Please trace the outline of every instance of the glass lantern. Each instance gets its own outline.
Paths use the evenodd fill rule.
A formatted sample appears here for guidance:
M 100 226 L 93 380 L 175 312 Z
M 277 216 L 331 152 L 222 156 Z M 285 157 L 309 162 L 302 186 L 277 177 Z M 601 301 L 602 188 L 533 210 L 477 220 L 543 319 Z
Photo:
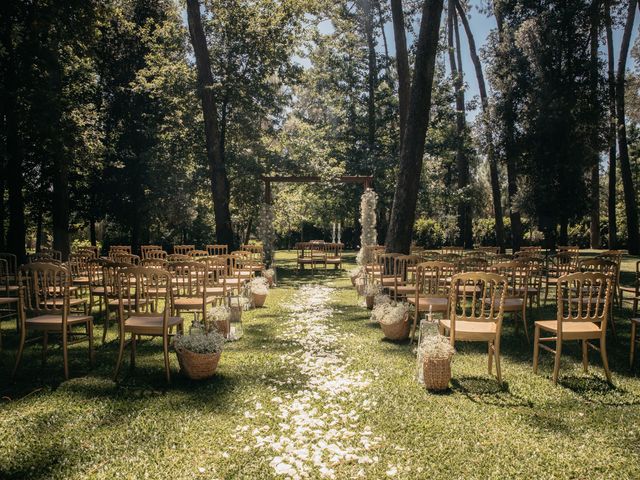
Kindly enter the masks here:
M 437 320 L 434 320 L 431 308 L 430 307 L 428 312 L 423 319 L 420 319 L 418 333 L 418 340 L 416 356 L 416 381 L 421 384 L 424 383 L 423 376 L 422 342 L 424 338 L 431 337 L 439 335 L 438 324 Z

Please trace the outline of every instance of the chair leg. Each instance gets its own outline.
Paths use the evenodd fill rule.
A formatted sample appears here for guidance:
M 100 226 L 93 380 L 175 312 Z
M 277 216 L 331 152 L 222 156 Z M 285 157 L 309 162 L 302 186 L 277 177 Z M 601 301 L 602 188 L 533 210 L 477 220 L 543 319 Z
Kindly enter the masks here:
M 588 369 L 588 345 L 586 340 L 582 340 L 582 360 L 584 372 L 587 373 Z
M 524 309 L 523 307 L 522 314 L 522 318 L 525 334 L 528 344 L 530 344 L 530 337 L 528 331 L 528 325 L 526 315 L 526 304 Z
M 414 312 L 414 316 L 410 333 L 411 345 L 415 340 L 415 334 L 417 326 L 417 325 L 418 311 Z
M 120 339 L 119 352 L 116 367 L 114 375 L 114 381 L 117 381 L 117 378 L 123 357 L 124 351 L 125 342 L 125 338 L 124 334 L 120 334 Z
M 636 330 L 637 326 L 636 322 L 632 321 L 631 324 L 630 348 L 630 358 L 629 363 L 630 367 L 633 367 L 634 357 L 635 352 L 636 334 Z
M 68 380 L 69 378 L 68 352 L 68 329 L 65 329 L 62 333 L 63 362 L 65 379 Z
M 488 345 L 488 371 L 489 375 L 492 375 L 493 369 L 493 346 L 491 342 L 489 342 Z
M 12 379 L 16 378 L 15 377 L 16 372 L 20 363 L 22 356 L 26 339 L 26 328 L 21 328 L 20 331 L 20 341 L 15 363 L 12 374 Z
M 558 339 L 556 343 L 556 350 L 554 362 L 553 379 L 553 380 L 554 385 L 557 385 L 558 375 L 559 377 L 560 362 L 561 356 L 562 344 L 561 340 Z
M 87 332 L 89 344 L 89 352 L 90 364 L 93 368 L 95 362 L 94 353 L 93 329 L 93 321 L 92 319 L 87 322 Z
M 606 348 L 606 338 L 601 338 L 600 341 L 600 351 L 604 369 L 605 373 L 608 383 L 612 383 L 611 377 L 611 373 L 609 369 L 607 353 Z
M 42 364 L 43 368 L 46 363 L 46 357 L 48 346 L 48 333 L 46 330 L 43 334 L 42 355 L 41 362 L 42 360 Z
M 131 339 L 131 352 L 130 356 L 131 368 L 135 368 L 135 364 L 136 346 L 136 335 L 132 332 Z
M 494 352 L 496 369 L 497 379 L 500 384 L 502 384 L 501 368 L 500 357 L 500 347 L 499 338 L 498 341 L 493 343 L 493 348 Z
M 110 315 L 108 302 L 105 301 L 105 316 L 104 320 L 103 329 L 102 343 L 104 344 L 106 341 L 107 332 L 109 327 L 109 317 Z
M 167 383 L 170 383 L 170 374 L 169 351 L 169 347 L 168 336 L 165 332 L 165 335 L 163 335 L 163 342 L 164 358 L 166 377 Z
M 536 324 L 534 334 L 534 340 L 533 363 L 533 370 L 534 374 L 537 374 L 538 368 L 539 346 L 540 333 L 540 329 Z

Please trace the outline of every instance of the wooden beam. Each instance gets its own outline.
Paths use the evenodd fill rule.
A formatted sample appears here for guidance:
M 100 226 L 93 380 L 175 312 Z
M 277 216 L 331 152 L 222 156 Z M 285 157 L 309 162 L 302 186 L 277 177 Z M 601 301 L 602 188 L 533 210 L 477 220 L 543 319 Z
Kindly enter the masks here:
M 319 176 L 264 176 L 260 179 L 265 182 L 265 203 L 270 204 L 272 203 L 271 183 L 321 183 L 325 182 L 330 183 L 361 184 L 363 185 L 365 189 L 372 187 L 373 181 L 373 176 L 341 176 L 327 179 Z

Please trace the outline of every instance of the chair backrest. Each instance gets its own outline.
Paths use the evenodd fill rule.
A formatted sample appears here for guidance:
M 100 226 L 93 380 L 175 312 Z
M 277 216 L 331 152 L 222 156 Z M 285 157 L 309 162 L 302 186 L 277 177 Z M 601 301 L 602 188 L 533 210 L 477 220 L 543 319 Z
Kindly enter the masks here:
M 394 277 L 395 275 L 394 266 L 395 268 L 395 258 L 402 254 L 396 253 L 386 253 L 378 255 L 376 264 L 377 263 L 379 267 L 379 274 L 381 279 L 387 277 Z
M 562 252 L 557 254 L 551 258 L 551 263 L 552 267 L 556 270 L 556 274 L 558 277 L 567 274 L 572 273 L 576 270 L 577 266 L 575 262 L 575 258 L 573 254 L 566 252 Z
M 131 264 L 108 261 L 102 264 L 102 277 L 105 296 L 112 299 L 118 298 L 119 294 L 119 283 L 118 274 L 123 269 L 132 267 Z
M 263 245 L 259 244 L 244 244 L 240 246 L 241 250 L 251 252 L 253 259 L 259 261 L 264 261 L 264 249 Z
M 492 271 L 502 276 L 507 280 L 509 296 L 526 297 L 529 284 L 530 267 L 527 263 L 520 261 L 513 261 L 511 262 L 505 262 L 493 265 L 492 267 Z
M 191 250 L 190 252 L 189 250 L 188 256 L 192 258 L 206 257 L 209 256 L 208 252 L 205 250 Z
M 504 302 L 508 286 L 507 280 L 504 276 L 494 273 L 468 272 L 454 275 L 451 280 L 450 301 L 451 343 L 455 343 L 455 326 L 457 321 L 482 322 L 493 322 L 497 324 L 496 333 L 500 335 L 504 311 Z M 477 287 L 469 289 L 464 287 L 471 284 Z
M 10 253 L 2 252 L 0 255 L 0 259 L 6 260 L 8 270 L 7 274 L 11 277 L 16 277 L 18 268 L 16 255 Z
M 140 261 L 140 257 L 137 255 L 121 252 L 116 252 L 112 254 L 111 253 L 110 257 L 113 262 L 119 263 L 123 263 L 131 265 L 138 265 Z
M 157 250 L 147 250 L 142 252 L 142 259 L 151 259 L 162 260 L 166 261 L 168 256 L 166 251 L 159 249 L 155 249 Z
M 77 248 L 75 253 L 82 254 L 86 254 L 90 256 L 92 258 L 98 258 L 99 256 L 99 247 L 97 246 L 86 246 Z
M 100 287 L 104 287 L 103 276 L 103 266 L 109 263 L 109 262 L 103 259 L 97 258 L 92 258 L 87 261 L 87 272 L 89 283 L 89 288 Z
M 445 246 L 441 248 L 441 253 L 444 255 L 450 254 L 463 255 L 464 251 L 464 247 L 458 246 Z
M 41 248 L 40 253 L 47 255 L 49 255 L 49 257 L 53 259 L 61 262 L 62 260 L 62 252 L 58 250 L 47 248 Z
M 252 253 L 248 251 L 242 250 L 238 250 L 231 252 L 232 257 L 249 259 L 252 257 Z
M 617 269 L 615 276 L 616 285 L 620 280 L 620 275 L 622 258 L 623 252 L 618 250 L 609 250 L 597 256 L 598 260 L 599 259 L 607 260 L 616 263 Z
M 461 260 L 462 259 L 462 255 L 461 254 L 451 253 L 443 253 L 439 255 L 441 256 L 437 257 L 438 262 L 439 261 L 450 263 L 455 263 Z
M 171 274 L 172 278 L 172 289 L 175 297 L 202 297 L 208 284 L 208 273 L 206 264 L 198 261 L 190 260 L 192 261 L 170 262 L 168 265 L 168 270 Z
M 479 252 L 483 252 L 487 254 L 493 254 L 497 255 L 500 254 L 500 247 L 496 246 L 476 246 L 475 248 L 474 246 L 474 251 Z
M 49 314 L 58 315 L 62 314 L 65 322 L 69 311 L 69 287 L 71 280 L 69 269 L 49 263 L 34 262 L 20 267 L 18 274 L 18 281 L 22 294 L 22 307 L 26 316 L 36 316 Z
M 42 251 L 31 254 L 28 255 L 28 263 L 40 263 L 45 262 L 51 260 L 55 260 L 52 255 L 48 252 L 43 252 Z
M 129 245 L 111 245 L 108 252 L 109 256 L 116 253 L 126 253 L 131 254 L 132 252 L 132 247 Z
M 457 272 L 483 272 L 487 270 L 488 266 L 488 262 L 485 258 L 473 257 L 463 257 L 456 262 Z
M 168 263 L 167 260 L 160 258 L 145 258 L 140 261 L 140 267 L 155 268 L 166 269 Z
M 169 314 L 171 307 L 170 297 L 171 293 L 171 276 L 167 271 L 155 268 L 128 266 L 118 270 L 116 276 L 116 286 L 120 319 L 120 335 L 124 335 L 124 319 L 132 315 L 150 315 L 163 317 L 163 332 L 167 329 Z
M 604 335 L 606 330 L 613 280 L 611 276 L 600 272 L 581 272 L 563 276 L 558 279 L 557 298 L 557 319 L 559 323 L 581 321 L 599 323 Z M 558 335 L 561 335 L 561 328 Z
M 228 254 L 228 245 L 210 244 L 211 245 L 206 245 L 206 248 L 205 248 L 210 256 L 224 255 Z
M 341 256 L 344 245 L 340 243 L 324 243 L 323 246 L 323 250 L 328 257 L 336 258 L 340 258 Z
M 195 250 L 195 245 L 174 245 L 173 248 L 173 253 L 176 254 L 188 255 L 191 250 Z
M 417 266 L 421 261 L 421 257 L 417 255 L 397 255 L 394 260 L 394 269 L 396 281 L 395 280 L 396 286 L 399 281 L 412 285 L 416 283 L 416 276 Z
M 597 272 L 606 274 L 611 276 L 614 281 L 617 279 L 618 266 L 615 262 L 601 258 L 595 258 L 593 259 L 589 259 L 579 262 L 579 271 L 584 272 Z
M 9 292 L 10 278 L 9 273 L 9 269 L 7 260 L 3 258 L 0 258 L 0 296 L 4 295 L 8 296 Z
M 208 276 L 208 285 L 211 286 L 215 284 L 224 285 L 228 272 L 228 267 L 227 258 L 223 256 L 216 256 L 214 257 L 211 256 L 207 257 L 201 257 L 196 260 L 206 265 Z
M 535 252 L 533 253 L 538 254 L 543 251 L 541 246 L 522 246 L 520 250 L 520 251 L 529 252 Z
M 88 261 L 94 258 L 92 253 L 88 252 L 84 252 L 82 253 L 74 253 L 70 254 L 67 263 L 67 265 L 73 277 L 88 276 Z
M 191 261 L 192 259 L 189 255 L 181 254 L 171 254 L 167 255 L 166 260 L 169 262 Z
M 449 281 L 455 271 L 455 264 L 449 262 L 435 261 L 419 263 L 416 268 L 416 288 L 418 296 L 432 296 L 447 297 L 449 289 Z
M 140 248 L 141 256 L 142 260 L 149 257 L 147 256 L 148 252 L 159 251 L 163 251 L 163 248 L 159 245 L 142 245 Z

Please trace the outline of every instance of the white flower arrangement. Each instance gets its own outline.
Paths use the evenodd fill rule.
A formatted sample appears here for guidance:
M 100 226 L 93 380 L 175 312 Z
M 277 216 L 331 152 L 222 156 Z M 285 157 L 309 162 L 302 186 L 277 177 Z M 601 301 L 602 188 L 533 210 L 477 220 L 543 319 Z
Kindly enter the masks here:
M 390 296 L 386 294 L 380 293 L 374 297 L 374 307 L 375 305 L 386 304 L 390 304 L 391 300 Z
M 276 239 L 276 235 L 274 227 L 274 222 L 275 216 L 273 206 L 265 203 L 261 206 L 260 210 L 257 227 L 256 226 L 258 237 L 262 240 L 265 261 L 269 266 L 273 262 L 274 252 L 274 244 Z
M 419 354 L 420 358 L 426 358 L 442 360 L 449 360 L 455 353 L 455 349 L 451 344 L 449 338 L 439 334 L 437 335 L 432 335 L 424 337 L 419 348 Z
M 364 296 L 368 297 L 372 296 L 373 297 L 380 294 L 382 290 L 380 285 L 376 283 L 370 282 L 364 286 Z
M 270 268 L 268 269 L 267 269 L 262 272 L 262 276 L 267 279 L 268 282 L 274 282 L 276 273 L 274 268 Z
M 352 279 L 356 279 L 360 277 L 364 274 L 364 268 L 360 266 L 357 267 L 349 271 L 349 277 Z
M 406 316 L 410 309 L 410 305 L 406 303 L 399 303 L 395 304 L 382 304 L 386 306 L 384 308 L 380 313 L 380 315 L 376 317 L 379 323 L 390 325 L 394 325 L 401 322 L 405 320 Z
M 203 326 L 194 322 L 187 335 L 176 335 L 174 339 L 174 348 L 178 350 L 186 350 L 194 353 L 203 354 L 214 354 L 222 352 L 225 342 L 224 336 L 215 330 L 206 332 Z
M 376 323 L 380 322 L 381 319 L 386 316 L 388 311 L 391 307 L 391 303 L 382 303 L 380 304 L 374 305 L 371 315 L 371 321 Z
M 376 225 L 377 221 L 376 214 L 377 194 L 371 189 L 367 187 L 361 198 L 360 210 L 361 234 L 360 240 L 361 248 L 357 255 L 356 260 L 359 265 L 364 265 L 371 262 L 371 250 L 364 247 L 377 245 L 377 236 Z
M 228 322 L 231 318 L 231 310 L 228 306 L 224 305 L 220 305 L 215 307 L 210 310 L 207 315 L 207 319 L 211 322 Z
M 252 294 L 261 295 L 267 295 L 269 290 L 268 280 L 264 277 L 254 277 L 250 282 L 250 289 Z

